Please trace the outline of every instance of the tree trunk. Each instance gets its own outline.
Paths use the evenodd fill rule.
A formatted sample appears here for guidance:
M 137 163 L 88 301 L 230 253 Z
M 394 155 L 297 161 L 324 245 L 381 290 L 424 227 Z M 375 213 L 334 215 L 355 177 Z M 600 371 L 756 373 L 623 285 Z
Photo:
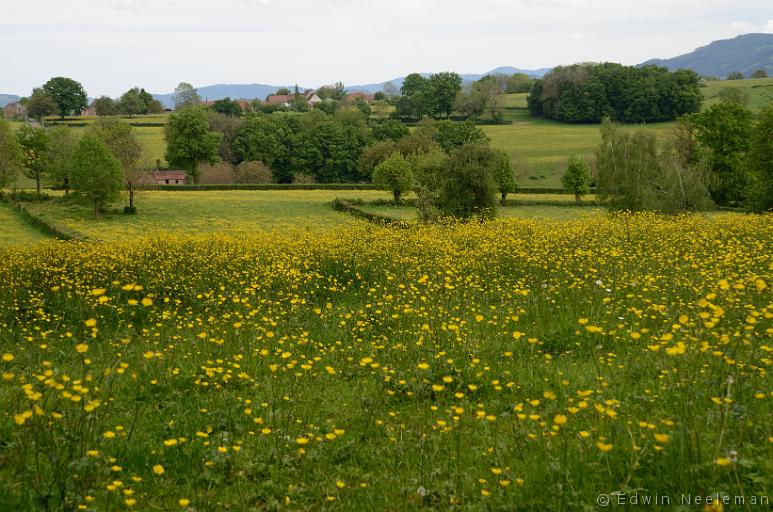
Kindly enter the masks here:
M 129 197 L 129 208 L 133 210 L 134 205 L 133 204 L 134 193 L 133 188 L 131 182 L 128 182 L 127 185 L 128 185 Z
M 36 191 L 38 199 L 40 199 L 41 195 L 41 183 L 40 174 L 36 174 Z
M 400 200 L 400 196 L 401 194 L 399 190 L 393 190 L 393 192 L 395 204 L 399 204 Z
M 506 195 L 507 197 L 507 192 L 501 192 L 501 206 L 503 206 L 505 205 Z
M 575 195 L 576 203 L 579 204 L 581 203 L 581 197 L 579 193 L 575 193 Z

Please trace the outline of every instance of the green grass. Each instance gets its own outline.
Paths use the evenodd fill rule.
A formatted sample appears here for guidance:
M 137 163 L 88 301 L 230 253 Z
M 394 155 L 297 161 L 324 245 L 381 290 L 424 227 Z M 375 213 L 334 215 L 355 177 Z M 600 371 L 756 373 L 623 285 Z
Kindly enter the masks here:
M 560 178 L 564 171 L 568 159 L 571 154 L 579 154 L 591 160 L 594 151 L 601 139 L 598 125 L 574 125 L 540 119 L 533 120 L 507 125 L 480 126 L 491 140 L 492 147 L 505 150 L 514 161 L 524 161 L 525 168 L 518 177 L 519 185 L 525 187 L 534 186 L 561 187 Z M 656 123 L 658 124 L 642 125 L 642 129 L 655 132 L 658 136 L 662 136 L 672 127 L 674 123 Z M 640 126 L 629 126 L 625 129 L 636 130 Z
M 500 207 L 497 213 L 497 217 L 504 218 L 566 220 L 576 220 L 604 214 L 606 210 L 588 205 L 582 206 L 575 206 L 568 202 L 566 206 L 534 204 L 527 204 L 532 201 L 525 200 L 524 205 Z M 417 221 L 418 215 L 416 208 L 408 206 L 378 205 L 366 205 L 357 207 L 366 212 L 397 220 L 408 221 Z
M 11 206 L 4 202 L 0 201 L 0 248 L 17 247 L 32 244 L 38 241 L 48 239 L 41 231 L 31 226 L 21 218 L 21 216 L 14 211 Z
M 742 89 L 748 96 L 749 101 L 746 106 L 753 111 L 757 112 L 773 101 L 773 78 L 765 78 L 761 79 L 727 80 L 718 80 L 708 81 L 705 86 L 701 89 L 704 97 L 703 110 L 719 102 L 719 92 L 725 88 Z
M 249 234 L 292 229 L 319 232 L 336 226 L 358 222 L 348 215 L 334 211 L 331 206 L 334 197 L 370 199 L 387 198 L 386 193 L 377 191 L 219 191 L 183 192 L 145 191 L 137 195 L 135 203 L 139 212 L 136 216 L 117 212 L 105 214 L 96 219 L 89 207 L 60 200 L 29 204 L 27 210 L 43 219 L 96 239 L 109 241 L 132 239 L 145 235 L 155 235 L 163 233 L 202 234 L 244 233 Z

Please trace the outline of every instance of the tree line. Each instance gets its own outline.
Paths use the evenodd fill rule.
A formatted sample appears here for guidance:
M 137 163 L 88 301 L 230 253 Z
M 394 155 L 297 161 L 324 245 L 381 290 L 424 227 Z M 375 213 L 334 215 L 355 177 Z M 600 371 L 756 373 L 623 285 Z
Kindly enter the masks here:
M 773 105 L 769 105 L 756 116 L 741 105 L 730 101 L 722 101 L 703 112 L 683 116 L 663 140 L 659 141 L 653 133 L 642 130 L 632 131 L 623 129 L 609 118 L 603 120 L 601 128 L 602 141 L 595 153 L 595 181 L 598 198 L 612 209 L 636 211 L 651 210 L 671 213 L 708 210 L 716 206 L 741 207 L 750 211 L 770 211 L 773 207 Z M 568 192 L 574 193 L 578 199 L 587 192 L 592 179 L 587 162 L 574 155 L 561 181 Z
M 698 75 L 689 69 L 670 72 L 666 68 L 654 66 L 631 67 L 613 63 L 594 64 L 595 63 L 556 67 L 535 83 L 528 99 L 528 110 L 533 117 L 543 117 L 569 123 L 599 123 L 605 116 L 614 121 L 629 123 L 657 122 L 673 120 L 684 114 L 698 112 L 702 102 Z

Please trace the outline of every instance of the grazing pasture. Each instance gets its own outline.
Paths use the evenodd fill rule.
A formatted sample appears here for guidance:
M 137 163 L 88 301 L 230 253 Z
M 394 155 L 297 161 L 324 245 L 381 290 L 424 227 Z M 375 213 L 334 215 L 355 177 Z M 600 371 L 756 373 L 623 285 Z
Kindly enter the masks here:
M 12 247 L 28 245 L 47 238 L 41 231 L 31 226 L 16 212 L 7 203 L 0 201 L 0 249 L 8 247 Z
M 4 250 L 0 265 L 0 501 L 7 510 L 421 510 L 593 510 L 599 494 L 640 493 L 677 498 L 683 494 L 745 496 L 747 500 L 770 494 L 773 471 L 773 392 L 771 373 L 773 218 L 725 213 L 711 216 L 591 215 L 576 221 L 520 219 L 395 229 L 359 222 L 318 233 L 253 233 L 249 236 L 185 236 L 192 228 L 205 230 L 194 194 L 177 194 L 190 203 L 168 235 L 111 243 L 42 244 L 28 250 Z M 225 218 L 256 213 L 237 201 Z M 117 223 L 94 234 L 126 238 Z M 138 204 L 153 218 L 154 196 Z M 137 225 L 131 237 L 153 231 Z M 274 212 L 286 207 L 275 195 Z
M 163 233 L 172 234 L 251 234 L 263 232 L 292 230 L 320 232 L 339 225 L 357 222 L 350 216 L 334 211 L 331 206 L 334 197 L 367 199 L 387 198 L 386 193 L 378 191 L 288 190 L 282 191 L 188 191 L 184 192 L 142 191 L 134 199 L 139 212 L 135 215 L 126 215 L 118 208 L 95 219 L 93 212 L 88 206 L 68 202 L 61 199 L 27 204 L 27 210 L 46 221 L 99 240 L 109 241 L 124 240 Z

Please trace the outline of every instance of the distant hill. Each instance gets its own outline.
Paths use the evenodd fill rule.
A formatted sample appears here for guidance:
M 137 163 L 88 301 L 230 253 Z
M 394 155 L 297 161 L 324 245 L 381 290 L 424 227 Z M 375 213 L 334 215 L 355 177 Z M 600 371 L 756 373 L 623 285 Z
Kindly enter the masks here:
M 668 59 L 652 59 L 640 64 L 645 65 L 653 64 L 666 67 L 671 70 L 682 69 L 691 69 L 702 75 L 724 78 L 730 73 L 736 71 L 743 73 L 745 77 L 749 77 L 756 69 L 764 69 L 769 76 L 773 76 L 773 34 L 753 33 L 739 36 L 732 39 L 714 41 L 708 45 L 697 49 L 689 53 Z
M 263 100 L 270 94 L 274 93 L 283 86 L 279 86 L 260 84 L 218 84 L 198 88 L 198 93 L 202 100 L 217 100 L 229 97 L 233 99 L 253 99 L 257 98 Z M 171 109 L 174 105 L 173 99 L 174 93 L 168 93 L 166 94 L 152 94 L 166 107 Z M 293 86 L 286 86 L 292 90 Z
M 532 70 L 527 70 L 508 66 L 504 67 L 499 67 L 485 73 L 479 74 L 461 74 L 464 83 L 473 82 L 487 75 L 494 74 L 508 74 L 523 73 L 536 78 L 541 77 L 548 72 L 552 68 L 543 68 Z M 385 82 L 360 85 L 347 86 L 347 90 L 354 92 L 360 91 L 363 92 L 374 93 L 383 90 L 385 83 L 392 82 L 399 91 L 405 77 L 399 77 Z M 431 73 L 421 73 L 422 76 L 429 77 Z
M 282 87 L 286 87 L 293 91 L 294 85 L 288 85 L 284 86 L 260 84 L 217 84 L 198 88 L 198 94 L 204 100 L 218 100 L 227 97 L 234 99 L 253 99 L 257 98 L 262 100 Z M 507 74 L 522 73 L 539 78 L 551 69 L 545 68 L 533 70 L 524 70 L 512 67 L 500 67 L 486 73 L 480 74 L 462 74 L 462 78 L 465 83 L 477 80 L 488 74 L 501 73 Z M 363 92 L 374 93 L 383 90 L 384 85 L 388 82 L 392 82 L 399 89 L 405 77 L 400 77 L 384 82 L 360 85 L 347 85 L 346 89 L 351 92 Z M 173 107 L 173 92 L 164 94 L 153 94 L 165 107 L 169 108 Z M 429 76 L 431 73 L 422 73 L 423 76 Z M 298 86 L 302 91 L 306 88 Z
M 4 107 L 9 104 L 17 101 L 21 98 L 20 97 L 16 95 L 6 94 L 0 94 L 0 108 Z

